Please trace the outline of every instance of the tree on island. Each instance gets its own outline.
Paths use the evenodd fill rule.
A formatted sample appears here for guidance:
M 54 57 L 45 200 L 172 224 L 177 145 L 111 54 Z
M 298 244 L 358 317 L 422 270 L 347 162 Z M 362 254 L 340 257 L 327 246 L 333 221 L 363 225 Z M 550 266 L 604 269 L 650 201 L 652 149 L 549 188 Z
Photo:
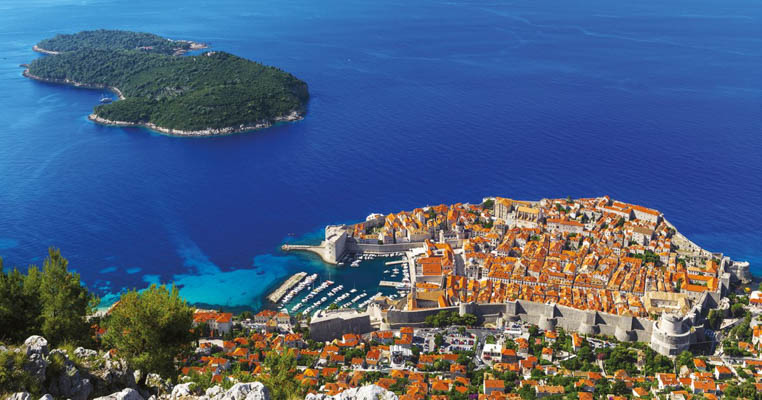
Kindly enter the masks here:
M 153 285 L 141 292 L 133 290 L 122 295 L 117 306 L 113 310 L 105 322 L 107 333 L 102 337 L 105 344 L 113 348 L 135 368 L 148 372 L 155 372 L 167 377 L 176 375 L 174 360 L 177 355 L 190 348 L 194 338 L 192 331 L 192 320 L 193 310 L 179 295 L 179 291 L 176 286 L 170 287 Z

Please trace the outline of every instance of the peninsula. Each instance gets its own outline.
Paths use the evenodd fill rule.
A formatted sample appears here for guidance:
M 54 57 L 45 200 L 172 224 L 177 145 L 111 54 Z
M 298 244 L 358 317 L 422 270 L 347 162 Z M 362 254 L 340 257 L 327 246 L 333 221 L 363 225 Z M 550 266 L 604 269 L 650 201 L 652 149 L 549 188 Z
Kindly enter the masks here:
M 112 30 L 97 30 L 68 35 L 59 35 L 36 44 L 33 50 L 48 55 L 30 62 L 23 75 L 31 79 L 80 87 L 111 90 L 118 95 L 120 101 L 96 106 L 89 118 L 97 123 L 120 126 L 142 126 L 165 134 L 181 136 L 206 136 L 236 133 L 269 127 L 278 121 L 295 121 L 303 118 L 309 96 L 307 84 L 287 72 L 220 51 L 208 51 L 199 55 L 185 56 L 187 52 L 206 48 L 205 44 L 181 40 L 173 40 L 152 34 Z

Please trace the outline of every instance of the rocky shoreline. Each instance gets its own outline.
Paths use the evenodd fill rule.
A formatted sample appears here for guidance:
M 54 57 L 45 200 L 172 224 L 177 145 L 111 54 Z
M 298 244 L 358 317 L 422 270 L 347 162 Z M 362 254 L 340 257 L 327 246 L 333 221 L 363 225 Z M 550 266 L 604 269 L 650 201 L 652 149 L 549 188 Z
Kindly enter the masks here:
M 97 84 L 90 84 L 79 82 L 74 81 L 67 79 L 55 79 L 45 78 L 34 75 L 29 72 L 29 68 L 26 68 L 22 74 L 25 77 L 39 81 L 49 83 L 59 84 L 63 84 L 81 88 L 92 89 L 104 89 L 109 90 L 116 94 L 120 100 L 124 100 L 125 98 L 122 93 L 118 88 L 105 85 Z
M 189 43 L 189 49 L 179 49 L 174 52 L 172 56 L 177 56 L 182 55 L 188 52 L 193 51 L 204 49 L 209 47 L 206 43 L 196 42 L 191 41 L 187 40 L 168 40 L 179 43 Z M 37 45 L 33 45 L 33 51 L 44 54 L 49 55 L 57 55 L 61 53 L 61 52 L 46 49 L 42 48 Z
M 243 124 L 237 127 L 209 128 L 201 130 L 182 130 L 162 127 L 149 122 L 145 123 L 130 122 L 124 121 L 116 121 L 103 118 L 94 113 L 89 115 L 88 119 L 92 121 L 103 125 L 125 127 L 142 127 L 164 134 L 172 136 L 193 137 L 215 136 L 228 135 L 263 129 L 271 127 L 274 123 L 283 122 L 291 122 L 303 119 L 303 115 L 293 110 L 289 115 L 277 117 L 274 121 L 260 121 L 254 124 Z
M 34 44 L 33 49 L 36 53 L 37 52 L 44 54 L 51 55 L 55 55 L 60 54 L 60 52 L 49 50 L 42 48 Z

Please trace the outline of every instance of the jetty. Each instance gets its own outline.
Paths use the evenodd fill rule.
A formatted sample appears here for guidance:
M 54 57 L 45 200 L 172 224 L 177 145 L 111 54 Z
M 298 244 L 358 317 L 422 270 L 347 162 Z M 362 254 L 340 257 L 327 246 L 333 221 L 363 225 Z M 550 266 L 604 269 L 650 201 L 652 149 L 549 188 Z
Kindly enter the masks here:
M 299 272 L 291 276 L 288 280 L 287 280 L 277 289 L 267 296 L 268 300 L 272 301 L 273 303 L 277 303 L 287 292 L 308 274 L 305 272 Z
M 408 283 L 393 281 L 387 281 L 383 280 L 379 282 L 379 286 L 389 287 L 393 287 L 399 289 L 403 288 L 407 288 L 411 285 Z
M 396 260 L 398 261 L 393 261 L 385 262 L 385 265 L 391 265 L 402 264 L 407 263 L 407 260 Z

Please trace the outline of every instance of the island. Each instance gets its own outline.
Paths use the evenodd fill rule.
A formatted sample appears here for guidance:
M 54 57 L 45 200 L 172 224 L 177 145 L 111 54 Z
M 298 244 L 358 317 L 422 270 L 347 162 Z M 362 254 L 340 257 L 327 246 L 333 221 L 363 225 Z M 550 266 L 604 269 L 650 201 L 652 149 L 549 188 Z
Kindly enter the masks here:
M 243 132 L 269 127 L 280 121 L 294 121 L 303 119 L 309 95 L 307 84 L 289 73 L 275 67 L 265 65 L 221 51 L 207 51 L 198 55 L 184 55 L 188 52 L 206 48 L 205 44 L 182 40 L 171 40 L 154 34 L 112 30 L 97 30 L 68 35 L 58 35 L 34 45 L 34 50 L 48 55 L 28 63 L 23 75 L 29 78 L 51 83 L 67 84 L 79 87 L 110 90 L 119 96 L 119 101 L 96 106 L 88 119 L 102 124 L 121 126 L 142 126 L 168 135 L 187 136 L 208 136 Z

